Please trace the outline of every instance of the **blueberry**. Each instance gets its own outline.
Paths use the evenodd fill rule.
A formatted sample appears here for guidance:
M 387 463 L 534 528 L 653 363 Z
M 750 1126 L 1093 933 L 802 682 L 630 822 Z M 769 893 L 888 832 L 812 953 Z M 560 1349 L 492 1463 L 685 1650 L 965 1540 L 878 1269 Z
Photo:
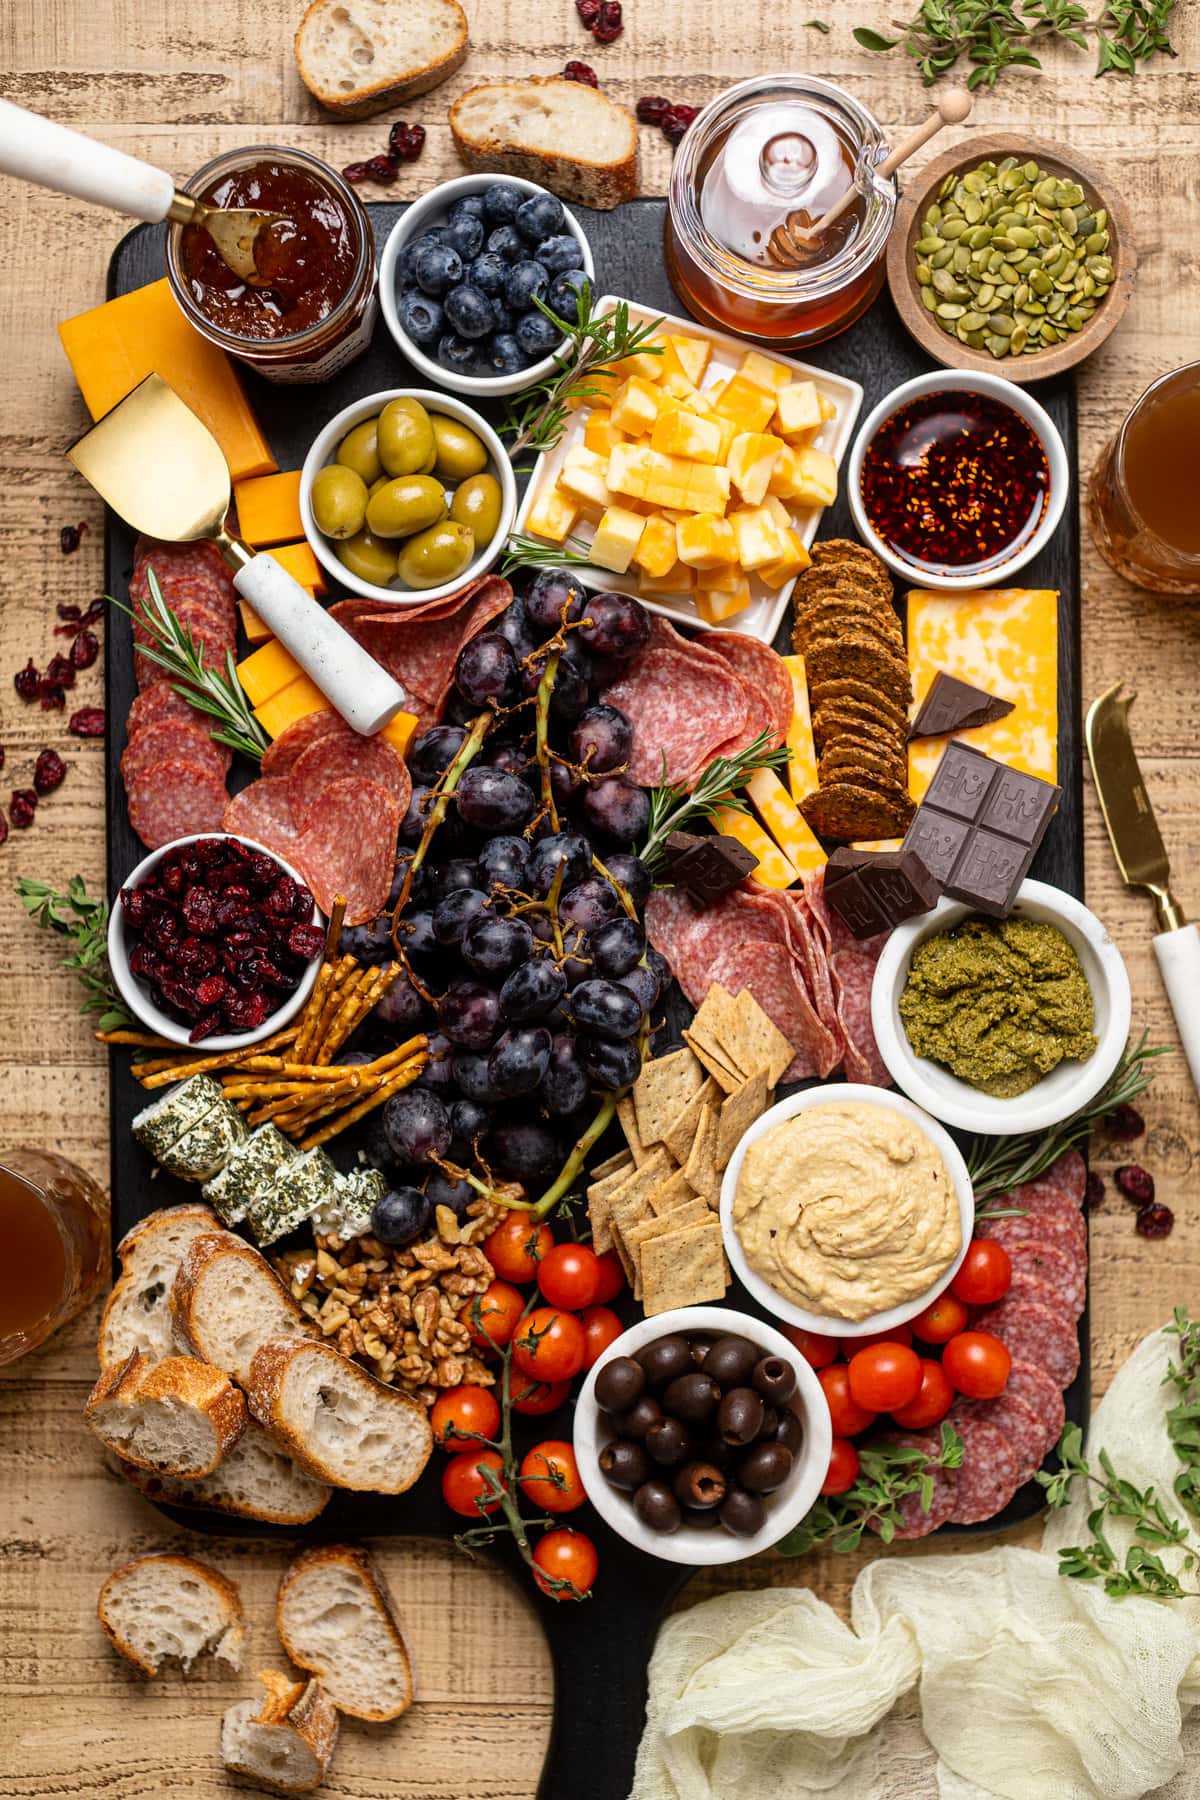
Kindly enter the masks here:
M 518 373 L 527 366 L 528 360 L 514 336 L 502 333 L 493 338 L 488 356 L 489 366 L 494 373 L 500 375 L 509 375 Z
M 450 245 L 436 244 L 421 249 L 415 261 L 414 272 L 418 286 L 428 295 L 439 298 L 462 279 L 463 269 L 462 259 Z
M 505 182 L 498 182 L 483 191 L 483 218 L 489 226 L 493 227 L 511 224 L 523 203 L 525 197 L 522 191 Z
M 503 224 L 491 232 L 486 241 L 487 250 L 499 256 L 508 264 L 515 263 L 526 255 L 526 244 L 514 227 L 508 224 Z
M 469 261 L 479 253 L 483 245 L 485 230 L 482 220 L 471 215 L 462 215 L 452 220 L 447 228 L 447 238 L 449 243 L 465 261 Z
M 451 290 L 445 299 L 445 315 L 450 324 L 463 338 L 475 339 L 490 335 L 495 328 L 491 303 L 481 291 L 465 281 Z
M 451 207 L 448 216 L 448 223 L 453 225 L 461 216 L 469 216 L 482 220 L 484 216 L 484 198 L 482 192 L 461 196 Z
M 417 290 L 405 294 L 400 303 L 398 313 L 401 326 L 415 344 L 422 347 L 434 345 L 445 329 L 443 309 L 440 303 Z
M 401 250 L 397 263 L 397 271 L 400 281 L 406 285 L 413 281 L 416 257 L 422 249 L 433 247 L 446 241 L 446 233 L 444 227 L 435 227 L 424 233 L 411 239 Z
M 552 284 L 546 297 L 546 303 L 555 315 L 570 323 L 574 323 L 577 317 L 577 297 L 589 279 L 585 271 L 579 268 L 572 268 L 558 275 Z
M 548 271 L 536 260 L 526 260 L 517 263 L 510 271 L 505 284 L 504 295 L 505 303 L 519 313 L 531 309 L 535 297 L 540 299 L 544 297 L 549 285 Z
M 493 298 L 490 302 L 493 318 L 493 331 L 498 334 L 512 335 L 515 327 L 515 316 L 512 311 L 501 298 Z
M 580 247 L 577 239 L 568 232 L 547 239 L 536 248 L 536 257 L 548 270 L 552 276 L 579 266 L 580 256 Z
M 528 359 L 535 360 L 550 354 L 561 342 L 561 333 L 546 316 L 536 311 L 523 314 L 517 322 L 515 334 L 517 342 Z
M 462 374 L 473 374 L 477 368 L 478 352 L 476 344 L 453 333 L 447 333 L 438 342 L 435 359 L 446 369 Z
M 536 245 L 562 232 L 565 226 L 565 212 L 560 201 L 548 192 L 529 197 L 517 210 L 514 221 L 522 236 L 531 244 Z
M 467 269 L 466 278 L 474 286 L 490 297 L 498 296 L 503 289 L 508 266 L 503 257 L 491 251 L 486 251 L 474 258 Z

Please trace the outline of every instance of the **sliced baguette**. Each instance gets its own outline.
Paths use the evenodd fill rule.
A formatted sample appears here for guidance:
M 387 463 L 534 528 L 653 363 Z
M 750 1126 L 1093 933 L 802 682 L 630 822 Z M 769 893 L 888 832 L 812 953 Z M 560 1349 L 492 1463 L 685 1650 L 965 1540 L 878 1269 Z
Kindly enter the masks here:
M 327 1693 L 341 1712 L 375 1723 L 396 1719 L 408 1709 L 413 1699 L 412 1671 L 391 1595 L 380 1569 L 363 1549 L 339 1544 L 320 1544 L 303 1551 L 286 1570 L 278 1592 L 276 1619 L 281 1644 L 294 1664 L 319 1676 Z
M 196 1658 L 207 1651 L 235 1668 L 239 1668 L 245 1630 L 238 1588 L 211 1565 L 183 1555 L 165 1553 L 140 1556 L 109 1574 L 99 1592 L 97 1610 L 100 1623 L 114 1647 L 148 1677 L 155 1677 L 163 1661 L 177 1657 L 186 1673 Z
M 122 1271 L 108 1298 L 98 1330 L 97 1355 L 101 1370 L 123 1361 L 135 1349 L 156 1360 L 172 1354 L 174 1343 L 168 1303 L 170 1290 L 180 1262 L 189 1245 L 202 1235 L 221 1230 L 218 1218 L 208 1207 L 198 1203 L 157 1210 L 130 1229 L 117 1248 Z
M 189 1354 L 216 1366 L 245 1386 L 257 1348 L 268 1340 L 315 1335 L 317 1327 L 301 1312 L 263 1255 L 232 1234 L 219 1232 L 196 1238 L 189 1246 L 180 1263 L 169 1298 L 176 1343 Z
M 258 1678 L 266 1690 L 266 1699 L 237 1702 L 224 1713 L 221 1730 L 221 1755 L 226 1767 L 280 1793 L 306 1793 L 317 1787 L 325 1778 L 338 1739 L 339 1719 L 337 1711 L 317 1680 L 297 1683 L 277 1672 L 259 1671 Z
M 84 1408 L 85 1422 L 102 1443 L 128 1462 L 186 1480 L 210 1474 L 243 1434 L 248 1416 L 244 1397 L 224 1372 L 189 1357 L 173 1356 L 156 1363 L 135 1349 L 124 1362 L 102 1372 Z
M 288 1448 L 299 1465 L 318 1478 L 344 1488 L 393 1494 L 405 1493 L 424 1469 L 432 1450 L 432 1432 L 425 1409 L 418 1402 L 387 1387 L 326 1343 L 285 1339 L 264 1343 L 255 1355 L 246 1389 L 251 1414 Z
M 120 1472 L 152 1502 L 189 1509 L 207 1510 L 287 1526 L 297 1526 L 311 1522 L 325 1509 L 333 1489 L 298 1467 L 286 1450 L 275 1442 L 253 1419 L 249 1421 L 242 1436 L 211 1475 L 186 1482 L 119 1460 Z
M 321 107 L 343 119 L 364 118 L 433 89 L 462 65 L 468 49 L 468 21 L 458 0 L 313 0 L 302 16 L 293 41 L 300 77 Z
M 449 109 L 449 122 L 460 155 L 470 169 L 514 175 L 538 182 L 562 197 L 601 209 L 610 209 L 638 193 L 638 136 L 635 115 L 603 93 L 586 85 L 554 77 L 488 83 L 468 89 Z

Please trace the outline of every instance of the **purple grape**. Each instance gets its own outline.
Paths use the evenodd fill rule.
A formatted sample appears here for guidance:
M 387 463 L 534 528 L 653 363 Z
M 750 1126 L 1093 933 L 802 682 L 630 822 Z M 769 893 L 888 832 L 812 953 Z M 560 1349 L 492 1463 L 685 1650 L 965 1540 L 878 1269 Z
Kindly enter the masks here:
M 523 779 L 529 761 L 528 757 L 518 745 L 511 743 L 497 743 L 486 750 L 481 760 L 481 766 L 499 769 Z
M 569 805 L 581 786 L 580 778 L 564 762 L 554 759 L 551 763 L 550 771 L 552 792 L 556 805 L 563 808 Z
M 557 1174 L 562 1158 L 562 1149 L 555 1135 L 544 1125 L 532 1120 L 505 1120 L 494 1128 L 491 1146 L 494 1166 L 504 1178 L 520 1181 L 528 1190 L 543 1186 Z
M 592 974 L 588 935 L 577 927 L 571 927 L 563 931 L 563 942 L 564 952 L 561 962 L 561 967 L 569 987 L 573 988 Z
M 561 901 L 559 909 L 560 916 L 573 922 L 589 932 L 593 932 L 617 912 L 619 903 L 616 893 L 608 882 L 597 876 L 590 876 L 571 888 Z
M 467 965 L 481 975 L 497 978 L 506 976 L 533 955 L 533 934 L 523 920 L 483 913 L 468 921 L 461 940 L 461 953 Z
M 538 1087 L 548 1066 L 551 1046 L 550 1032 L 541 1027 L 534 1026 L 514 1029 L 503 1033 L 490 1053 L 488 1064 L 489 1081 L 503 1098 L 514 1098 L 531 1093 Z
M 651 945 L 646 950 L 646 962 L 649 967 L 658 978 L 660 992 L 665 990 L 673 978 L 673 972 L 669 961 L 658 949 Z
M 652 888 L 652 879 L 649 871 L 639 857 L 627 852 L 617 851 L 604 858 L 605 867 L 614 879 L 623 885 L 639 915 L 644 912 Z
M 391 914 L 382 913 L 375 918 L 357 925 L 343 927 L 338 944 L 339 954 L 351 954 L 362 964 L 383 964 L 391 961 L 393 956 Z
M 445 947 L 461 947 L 463 935 L 468 923 L 482 914 L 487 905 L 487 897 L 476 888 L 456 888 L 438 903 L 433 913 L 433 930 L 438 943 Z
M 592 1082 L 604 1091 L 614 1091 L 632 1084 L 640 1073 L 641 1061 L 637 1046 L 630 1041 L 614 1043 L 598 1039 L 581 1039 L 580 1054 L 585 1068 Z
M 490 1115 L 483 1106 L 468 1098 L 458 1098 L 451 1103 L 448 1110 L 452 1134 L 451 1145 L 451 1156 L 460 1161 L 476 1155 L 490 1128 Z
M 455 679 L 458 689 L 473 707 L 483 707 L 493 700 L 502 705 L 515 697 L 518 683 L 518 661 L 512 647 L 499 632 L 486 631 L 468 641 L 458 656 L 455 672 Z
M 606 979 L 587 979 L 579 983 L 572 991 L 570 1005 L 571 1016 L 582 1031 L 613 1041 L 628 1039 L 637 1029 L 642 1019 L 642 1009 L 629 991 Z
M 426 825 L 430 806 L 432 802 L 432 789 L 427 785 L 414 783 L 408 807 L 399 829 L 399 839 L 403 844 L 415 845 L 419 842 Z
M 561 970 L 547 959 L 525 961 L 508 976 L 500 990 L 500 1007 L 506 1018 L 516 1023 L 543 1018 L 560 1001 L 567 989 L 567 979 Z
M 608 921 L 591 934 L 591 950 L 593 965 L 597 974 L 606 977 L 619 977 L 627 974 L 640 963 L 646 948 L 645 934 L 639 923 L 625 916 Z
M 451 1063 L 452 1047 L 448 1039 L 440 1033 L 434 1032 L 429 1037 L 428 1061 L 414 1085 L 441 1094 L 447 1093 L 451 1086 L 453 1077 Z
M 552 1042 L 548 1066 L 542 1080 L 540 1092 L 543 1103 L 551 1114 L 559 1117 L 575 1114 L 586 1102 L 589 1089 L 588 1077 L 580 1061 L 575 1040 L 566 1032 L 555 1034 Z
M 397 939 L 407 958 L 419 971 L 427 972 L 436 968 L 441 960 L 441 948 L 434 933 L 432 910 L 420 909 L 402 916 L 397 932 Z
M 529 625 L 524 600 L 517 595 L 506 610 L 492 623 L 490 630 L 500 635 L 509 643 L 519 661 L 530 654 L 537 645 Z
M 477 888 L 479 884 L 479 873 L 477 863 L 471 858 L 454 858 L 443 864 L 434 873 L 434 894 L 439 901 L 455 890 Z
M 471 767 L 463 776 L 456 793 L 458 813 L 465 823 L 486 831 L 508 834 L 520 831 L 532 816 L 536 805 L 535 798 L 527 785 L 516 776 L 501 770 Z
M 490 888 L 503 888 L 522 891 L 530 854 L 529 844 L 522 838 L 511 836 L 497 836 L 488 840 L 479 853 L 478 864 L 483 883 Z
M 644 1012 L 649 1012 L 657 1001 L 661 990 L 659 978 L 653 969 L 644 964 L 639 964 L 617 979 L 619 985 L 628 989 Z
M 478 982 L 459 979 L 437 1002 L 438 1020 L 441 1030 L 454 1046 L 474 1050 L 484 1049 L 494 1041 L 501 1024 L 499 996 L 494 990 Z
M 467 732 L 462 726 L 438 725 L 424 732 L 413 741 L 406 759 L 414 781 L 433 785 L 454 759 L 466 738 Z
M 578 833 L 560 832 L 548 835 L 539 842 L 531 855 L 527 875 L 530 893 L 541 899 L 548 895 L 558 869 L 562 869 L 561 891 L 573 888 L 591 872 L 591 849 L 586 838 Z
M 424 1016 L 424 1003 L 406 974 L 402 972 L 376 1004 L 371 1015 L 374 1020 L 393 1030 L 415 1030 L 421 1023 Z
M 569 622 L 581 617 L 587 601 L 587 592 L 576 578 L 563 570 L 540 570 L 525 596 L 525 611 L 530 624 L 544 634 L 556 632 L 565 619 Z
M 453 1079 L 462 1094 L 467 1100 L 480 1106 L 496 1101 L 499 1097 L 491 1085 L 488 1070 L 488 1057 L 486 1052 L 460 1050 L 453 1057 Z
M 644 834 L 649 822 L 650 803 L 647 791 L 619 776 L 612 776 L 587 789 L 583 801 L 583 811 L 587 823 L 600 834 L 619 844 L 629 844 Z
M 395 861 L 394 872 L 387 905 L 389 911 L 396 906 L 415 852 L 411 849 L 403 849 L 398 851 Z M 432 894 L 432 875 L 428 865 L 423 864 L 413 877 L 409 886 L 408 904 L 419 905 Z
M 616 707 L 603 703 L 588 707 L 581 715 L 570 733 L 569 748 L 573 762 L 586 766 L 592 773 L 605 773 L 627 763 L 632 745 L 632 725 L 627 715 Z
M 382 1243 L 392 1248 L 402 1248 L 418 1239 L 426 1230 L 432 1218 L 432 1205 L 425 1195 L 415 1187 L 405 1185 L 390 1189 L 374 1206 L 371 1221 L 371 1233 Z
M 589 698 L 590 668 L 586 673 L 576 660 L 569 660 L 565 655 L 560 658 L 556 671 L 550 702 L 550 715 L 552 719 L 566 723 L 579 719 L 587 707 Z
M 638 601 L 627 595 L 616 593 L 602 593 L 588 597 L 585 622 L 580 626 L 578 635 L 587 648 L 599 655 L 620 660 L 628 660 L 644 648 L 650 633 L 650 615 Z
M 446 1108 L 435 1093 L 414 1086 L 392 1096 L 385 1104 L 383 1110 L 384 1129 L 394 1156 L 402 1163 L 420 1164 L 429 1161 L 433 1155 L 444 1156 L 449 1147 L 451 1134 Z
M 448 1175 L 436 1166 L 425 1182 L 424 1192 L 427 1200 L 433 1208 L 444 1206 L 450 1209 L 458 1220 L 466 1215 L 468 1207 L 477 1196 L 475 1190 L 466 1179 Z

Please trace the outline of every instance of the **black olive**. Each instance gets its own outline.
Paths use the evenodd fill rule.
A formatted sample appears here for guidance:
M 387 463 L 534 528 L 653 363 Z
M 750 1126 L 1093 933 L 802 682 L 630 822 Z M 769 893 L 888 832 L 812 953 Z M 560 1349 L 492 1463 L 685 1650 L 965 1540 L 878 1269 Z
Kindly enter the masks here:
M 632 1492 L 648 1479 L 651 1467 L 649 1459 L 641 1443 L 618 1439 L 610 1442 L 601 1451 L 598 1459 L 601 1472 L 612 1486 Z
M 660 1480 L 652 1479 L 643 1483 L 634 1494 L 633 1505 L 638 1516 L 649 1529 L 666 1534 L 672 1533 L 679 1529 L 682 1519 L 681 1510 L 670 1488 Z
M 764 1505 L 758 1497 L 747 1492 L 741 1487 L 734 1486 L 730 1488 L 718 1509 L 719 1523 L 733 1536 L 750 1537 L 760 1530 L 765 1522 L 766 1514 Z
M 726 1390 L 746 1383 L 760 1355 L 759 1350 L 744 1337 L 730 1335 L 716 1339 L 710 1346 L 703 1364 L 705 1372 L 710 1375 Z
M 780 1487 L 790 1474 L 793 1464 L 792 1452 L 780 1443 L 758 1442 L 741 1459 L 738 1465 L 738 1481 L 752 1493 L 770 1492 Z
M 646 1385 L 646 1374 L 640 1363 L 629 1357 L 618 1357 L 606 1365 L 597 1375 L 595 1386 L 595 1398 L 598 1405 L 609 1412 L 620 1413 L 631 1407 L 643 1392 Z
M 789 1401 L 796 1390 L 796 1377 L 794 1367 L 782 1357 L 767 1355 L 761 1358 L 754 1367 L 751 1379 L 754 1387 L 766 1400 L 779 1404 Z
M 732 1387 L 721 1400 L 717 1416 L 718 1430 L 725 1443 L 735 1446 L 747 1445 L 756 1438 L 763 1423 L 765 1409 L 761 1396 L 750 1387 Z
M 715 1508 L 724 1499 L 727 1489 L 726 1478 L 722 1471 L 711 1464 L 699 1461 L 691 1461 L 674 1476 L 673 1487 L 676 1497 L 685 1508 Z
M 697 1460 L 713 1464 L 723 1472 L 732 1469 L 738 1452 L 726 1443 L 714 1432 L 710 1435 L 695 1440 L 693 1453 Z
M 690 1349 L 693 1366 L 702 1368 L 712 1341 L 709 1337 L 693 1337 L 688 1340 Z
M 700 1529 L 709 1530 L 717 1528 L 719 1524 L 717 1508 L 703 1508 L 684 1506 L 682 1510 L 682 1518 L 685 1525 Z
M 642 1441 L 650 1427 L 663 1417 L 662 1409 L 651 1395 L 643 1394 L 631 1407 L 613 1420 L 614 1427 L 619 1430 L 623 1437 Z
M 689 1371 L 693 1367 L 690 1347 L 687 1340 L 679 1335 L 669 1335 L 654 1341 L 637 1353 L 637 1360 L 644 1372 L 647 1382 L 653 1386 L 660 1386 Z
M 791 1451 L 794 1456 L 800 1452 L 804 1439 L 804 1429 L 800 1417 L 788 1407 L 781 1411 L 773 1440 Z
M 665 1415 L 653 1424 L 646 1433 L 645 1442 L 646 1450 L 655 1463 L 665 1467 L 673 1467 L 682 1462 L 691 1452 L 691 1444 L 685 1427 L 679 1419 Z
M 778 1427 L 780 1415 L 779 1409 L 767 1403 L 764 1407 L 764 1417 L 757 1436 L 759 1440 L 773 1441 Z
M 701 1371 L 694 1370 L 671 1381 L 663 1396 L 663 1407 L 675 1417 L 690 1422 L 699 1422 L 709 1417 L 720 1401 L 721 1391 L 715 1381 Z

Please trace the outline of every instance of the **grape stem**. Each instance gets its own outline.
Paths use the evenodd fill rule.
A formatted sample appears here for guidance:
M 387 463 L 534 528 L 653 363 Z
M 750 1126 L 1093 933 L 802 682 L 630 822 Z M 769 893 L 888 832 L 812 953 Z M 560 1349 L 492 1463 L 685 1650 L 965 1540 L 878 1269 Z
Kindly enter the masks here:
M 536 693 L 536 756 L 539 766 L 543 805 L 549 817 L 553 831 L 558 834 L 560 825 L 554 798 L 548 745 L 549 709 L 561 652 L 556 648 L 548 657 Z
M 402 954 L 397 935 L 400 920 L 411 893 L 413 879 L 422 865 L 437 830 L 444 820 L 449 801 L 466 770 L 478 754 L 495 718 L 493 712 L 485 711 L 473 719 L 468 735 L 439 783 L 419 842 L 414 852 L 392 912 L 392 938 L 398 954 Z
M 576 1142 L 562 1169 L 554 1182 L 531 1208 L 532 1216 L 536 1219 L 544 1218 L 568 1192 L 581 1171 L 588 1154 L 607 1128 L 615 1114 L 617 1099 L 616 1093 L 607 1093 L 592 1121 Z

